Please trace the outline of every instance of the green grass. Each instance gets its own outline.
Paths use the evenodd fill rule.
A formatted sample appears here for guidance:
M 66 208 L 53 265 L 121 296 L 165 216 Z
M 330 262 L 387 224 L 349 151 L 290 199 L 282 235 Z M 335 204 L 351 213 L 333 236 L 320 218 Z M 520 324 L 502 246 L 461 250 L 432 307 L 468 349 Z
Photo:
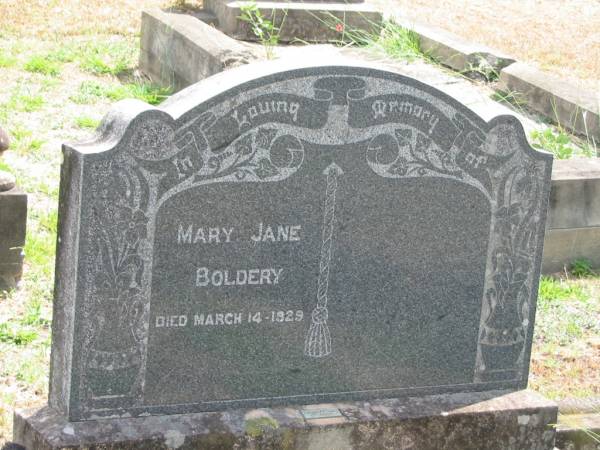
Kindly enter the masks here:
M 108 84 L 96 81 L 83 81 L 80 86 L 78 92 L 70 97 L 71 101 L 80 104 L 92 104 L 102 99 L 113 101 L 117 101 L 129 98 L 133 98 L 142 100 L 153 105 L 158 104 L 170 95 L 172 89 L 158 87 L 149 83 L 142 82 L 125 84 L 111 83 Z
M 17 124 L 8 130 L 12 138 L 11 141 L 11 150 L 21 155 L 34 153 L 37 154 L 45 143 L 44 139 L 40 139 L 33 136 L 33 132 L 18 124 Z M 40 156 L 38 154 L 37 160 Z
M 339 33 L 339 38 L 338 43 L 342 45 L 346 45 L 350 44 L 366 48 L 376 52 L 380 52 L 394 59 L 405 61 L 411 61 L 421 58 L 428 58 L 428 56 L 421 51 L 419 35 L 413 31 L 402 26 L 393 21 L 387 20 L 380 24 L 373 22 L 370 30 L 359 30 L 350 28 L 333 15 L 329 15 L 324 19 L 319 18 L 325 25 Z
M 70 96 L 71 101 L 77 104 L 92 104 L 96 102 L 100 99 L 106 97 L 106 93 L 107 89 L 104 84 L 97 81 L 86 80 L 81 83 L 79 87 L 77 92 Z
M 15 345 L 25 345 L 31 343 L 38 337 L 38 333 L 33 328 L 20 326 L 6 322 L 0 324 L 0 342 L 7 343 L 11 343 Z
M 9 173 L 13 173 L 13 169 L 0 158 L 0 171 L 4 171 Z
M 6 110 L 9 114 L 14 111 L 23 112 L 32 112 L 40 110 L 45 104 L 44 98 L 38 94 L 33 94 L 25 93 L 21 91 L 17 91 L 11 95 L 8 102 L 0 106 L 0 108 Z
M 56 242 L 56 234 L 57 212 L 58 211 L 54 210 L 49 212 L 33 212 L 30 216 L 30 221 L 36 224 L 28 230 L 25 248 L 26 259 L 31 266 L 34 266 L 39 273 L 47 276 L 51 275 L 54 261 Z
M 75 118 L 75 124 L 78 128 L 87 129 L 95 129 L 99 126 L 100 122 L 101 121 L 88 116 L 80 116 Z
M 387 21 L 383 25 L 380 36 L 371 43 L 372 46 L 382 49 L 385 54 L 395 59 L 410 61 L 424 57 L 424 55 L 420 48 L 420 39 L 418 34 L 391 21 Z
M 542 276 L 540 281 L 539 294 L 539 300 L 541 305 L 548 305 L 554 302 L 573 300 L 585 301 L 588 297 L 584 290 L 578 285 L 569 282 L 564 280 L 560 280 L 552 277 Z
M 19 85 L 12 92 L 8 100 L 0 105 L 0 122 L 10 125 L 13 124 L 13 129 L 17 134 L 17 136 L 11 134 L 18 139 L 19 139 L 17 128 L 14 124 L 15 122 L 15 113 L 29 113 L 41 110 L 45 104 L 44 98 L 38 93 L 32 93 L 25 89 L 24 89 Z
M 122 40 L 101 40 L 89 42 L 82 46 L 73 58 L 79 61 L 79 65 L 83 70 L 96 75 L 117 75 L 134 68 L 136 64 L 137 51 L 137 47 L 128 41 Z
M 49 324 L 49 320 L 43 317 L 42 308 L 42 300 L 38 297 L 32 297 L 28 302 L 26 306 L 26 310 L 24 315 L 21 320 L 22 325 L 32 326 L 47 325 Z
M 597 302 L 576 281 L 559 279 L 543 276 L 540 281 L 538 304 L 535 333 L 538 341 L 560 345 L 566 345 L 590 332 L 600 332 L 600 324 L 596 319 L 599 313 Z
M 126 88 L 131 97 L 144 101 L 152 105 L 156 105 L 165 100 L 168 96 L 172 94 L 172 88 L 165 88 L 154 85 L 150 83 L 134 83 L 125 85 Z
M 49 76 L 58 76 L 61 71 L 61 67 L 60 63 L 53 59 L 47 56 L 34 55 L 25 63 L 24 68 L 27 72 L 38 73 Z

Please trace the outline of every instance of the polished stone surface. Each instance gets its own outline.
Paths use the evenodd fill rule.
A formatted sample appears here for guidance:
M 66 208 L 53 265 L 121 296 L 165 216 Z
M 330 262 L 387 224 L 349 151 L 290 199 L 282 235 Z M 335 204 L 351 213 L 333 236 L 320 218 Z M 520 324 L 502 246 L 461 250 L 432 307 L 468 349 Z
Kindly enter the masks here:
M 551 156 L 530 149 L 519 123 L 513 117 L 501 116 L 487 123 L 448 96 L 415 80 L 373 68 L 342 65 L 306 67 L 285 72 L 280 62 L 231 70 L 184 90 L 157 109 L 135 101 L 121 103 L 104 121 L 97 141 L 66 146 L 62 178 L 50 403 L 72 420 L 372 398 L 504 388 L 517 389 L 526 386 L 551 168 Z

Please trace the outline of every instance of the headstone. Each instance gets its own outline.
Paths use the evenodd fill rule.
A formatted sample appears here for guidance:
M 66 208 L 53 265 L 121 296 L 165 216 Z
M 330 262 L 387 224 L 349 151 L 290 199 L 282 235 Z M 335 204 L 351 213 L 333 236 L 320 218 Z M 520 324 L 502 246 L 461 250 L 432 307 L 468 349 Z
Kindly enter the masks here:
M 158 109 L 137 101 L 125 101 L 105 118 L 95 141 L 63 147 L 52 354 L 50 405 L 74 420 L 356 400 L 501 389 L 516 390 L 526 387 L 552 160 L 551 155 L 531 150 L 516 119 L 504 115 L 487 123 L 450 97 L 412 79 L 371 68 L 339 65 L 311 67 L 267 74 L 248 67 L 210 79 L 176 95 Z
M 26 228 L 27 210 L 27 195 L 17 187 L 14 175 L 0 169 L 0 293 L 16 287 L 22 275 Z M 0 127 L 0 160 L 3 153 L 9 148 L 10 142 L 8 134 Z

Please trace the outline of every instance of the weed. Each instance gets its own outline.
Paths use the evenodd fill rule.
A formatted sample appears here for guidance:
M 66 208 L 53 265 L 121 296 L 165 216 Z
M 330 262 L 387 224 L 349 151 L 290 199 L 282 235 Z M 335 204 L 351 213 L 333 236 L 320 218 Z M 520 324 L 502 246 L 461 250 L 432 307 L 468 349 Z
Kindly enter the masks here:
M 511 91 L 497 90 L 491 95 L 491 99 L 499 103 L 505 103 L 514 107 L 520 110 L 528 104 L 522 93 L 515 91 Z
M 16 345 L 24 345 L 28 344 L 32 342 L 38 337 L 38 333 L 34 330 L 30 328 L 26 327 L 9 326 L 8 322 L 0 323 L 0 342 L 9 343 Z
M 87 116 L 80 116 L 75 118 L 75 123 L 78 128 L 89 129 L 95 129 L 99 126 L 100 122 L 100 121 L 91 117 Z
M 273 48 L 278 44 L 281 30 L 284 24 L 287 14 L 287 10 L 284 10 L 283 17 L 279 26 L 274 25 L 277 21 L 275 14 L 275 10 L 272 10 L 271 19 L 264 16 L 254 1 L 244 3 L 241 7 L 241 15 L 237 18 L 249 24 L 252 32 L 262 45 L 265 50 L 267 59 L 274 59 Z
M 420 36 L 413 31 L 399 25 L 392 21 L 388 21 L 384 23 L 379 36 L 371 45 L 382 49 L 384 53 L 393 58 L 406 61 L 411 61 L 424 56 L 420 48 Z
M 34 73 L 40 73 L 44 75 L 51 76 L 58 76 L 60 73 L 60 64 L 56 61 L 52 59 L 47 56 L 34 55 L 25 63 L 24 68 L 26 71 Z
M 581 144 L 581 153 L 583 156 L 590 157 L 600 157 L 600 149 L 597 145 L 593 137 L 589 140 L 587 140 Z
M 477 55 L 475 63 L 469 62 L 468 67 L 464 74 L 469 77 L 482 80 L 491 82 L 499 79 L 499 73 L 483 56 Z
M 42 303 L 40 299 L 36 297 L 29 300 L 26 306 L 26 310 L 24 315 L 21 320 L 21 323 L 24 325 L 35 326 L 42 325 L 46 325 L 50 322 L 48 320 L 42 317 Z
M 569 268 L 570 272 L 576 277 L 582 277 L 593 276 L 594 274 L 592 269 L 592 265 L 590 261 L 584 258 L 580 258 L 572 262 Z
M 570 136 L 566 133 L 560 130 L 555 131 L 551 128 L 547 128 L 542 131 L 536 130 L 532 130 L 530 134 L 532 141 L 532 146 L 535 148 L 551 152 L 557 159 L 567 159 L 572 157 L 575 151 L 572 145 Z

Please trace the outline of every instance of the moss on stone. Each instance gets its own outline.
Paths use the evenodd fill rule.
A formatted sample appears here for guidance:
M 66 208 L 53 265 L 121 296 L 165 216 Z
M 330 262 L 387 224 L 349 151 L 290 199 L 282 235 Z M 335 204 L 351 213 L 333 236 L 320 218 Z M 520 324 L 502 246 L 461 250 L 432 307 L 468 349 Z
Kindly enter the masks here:
M 245 426 L 245 433 L 251 437 L 256 438 L 260 437 L 264 433 L 270 430 L 274 430 L 280 427 L 279 426 L 278 422 L 272 418 L 268 417 L 259 417 L 261 418 L 250 419 L 246 421 Z

